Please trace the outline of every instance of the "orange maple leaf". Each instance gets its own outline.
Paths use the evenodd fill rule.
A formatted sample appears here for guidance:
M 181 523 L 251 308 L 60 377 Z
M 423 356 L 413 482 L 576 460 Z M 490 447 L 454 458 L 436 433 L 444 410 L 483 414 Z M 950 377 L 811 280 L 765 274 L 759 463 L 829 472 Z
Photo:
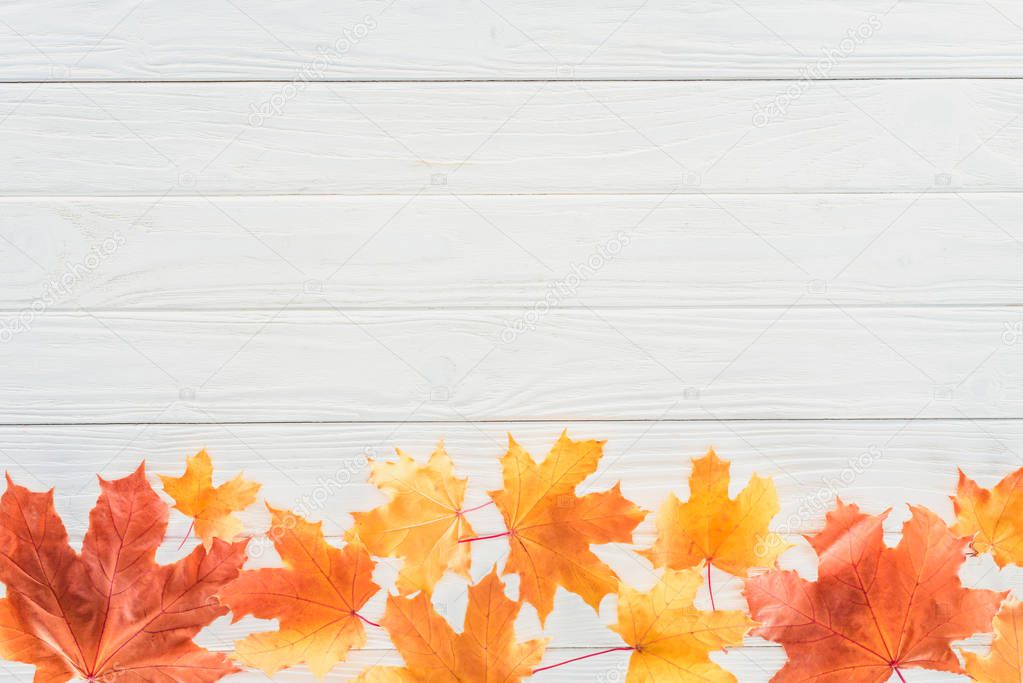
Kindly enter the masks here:
M 418 463 L 398 449 L 398 462 L 371 462 L 370 482 L 389 495 L 391 501 L 368 512 L 352 512 L 355 523 L 347 535 L 348 540 L 361 539 L 371 554 L 383 557 L 401 557 L 405 560 L 395 582 L 398 592 L 405 595 L 421 590 L 430 593 L 448 569 L 469 580 L 470 555 L 469 544 L 459 544 L 459 538 L 474 533 L 461 510 L 468 480 L 455 477 L 451 459 L 440 443 L 425 465 Z
M 774 567 L 778 556 L 790 546 L 781 537 L 768 531 L 769 522 L 780 509 L 776 491 L 770 478 L 762 478 L 755 475 L 734 500 L 728 497 L 730 462 L 720 459 L 712 448 L 704 457 L 694 460 L 689 482 L 690 498 L 683 504 L 674 494 L 670 494 L 657 513 L 657 538 L 652 548 L 639 552 L 650 559 L 654 566 L 681 569 L 697 566 L 705 561 L 733 575 L 745 577 L 751 567 Z
M 817 582 L 806 581 L 793 571 L 775 571 L 747 580 L 745 592 L 753 618 L 762 624 L 753 633 L 783 644 L 789 659 L 771 681 L 777 683 L 814 680 L 823 683 L 876 683 L 887 680 L 894 673 L 903 681 L 902 668 L 921 668 L 959 673 L 963 670 L 949 643 L 990 629 L 992 618 L 1006 593 L 964 588 L 957 577 L 969 541 L 953 535 L 944 522 L 928 509 L 911 506 L 912 516 L 904 525 L 901 539 L 896 547 L 884 546 L 882 524 L 888 513 L 872 516 L 860 512 L 858 507 L 838 501 L 821 532 L 807 538 L 820 558 Z
M 361 683 L 429 681 L 433 683 L 461 683 L 467 681 L 483 683 L 514 683 L 531 674 L 534 666 L 541 660 L 547 642 L 544 638 L 520 643 L 515 640 L 514 624 L 522 604 L 508 599 L 495 567 L 483 580 L 469 588 L 469 600 L 462 633 L 456 634 L 446 620 L 435 611 L 428 595 L 420 593 L 410 598 L 389 595 L 382 624 L 387 630 L 405 662 L 405 667 L 371 667 L 358 678 Z
M 200 630 L 228 610 L 214 599 L 218 589 L 236 577 L 245 559 L 245 542 L 230 544 L 216 539 L 208 553 L 201 545 L 184 558 L 170 565 L 157 565 L 153 559 L 166 531 L 169 508 L 147 482 L 143 463 L 131 476 L 112 481 L 100 480 L 101 494 L 92 512 L 80 555 L 69 546 L 67 532 L 54 508 L 52 489 L 45 493 L 32 492 L 10 481 L 0 501 L 0 579 L 7 587 L 7 597 L 0 601 L 0 656 L 36 666 L 35 683 L 59 683 L 77 676 L 92 681 L 117 678 L 118 683 L 148 683 L 158 679 L 190 683 L 210 683 L 238 670 L 224 654 L 209 652 L 191 641 Z
M 618 576 L 589 549 L 591 544 L 632 541 L 632 532 L 647 513 L 621 495 L 618 483 L 610 490 L 578 496 L 574 488 L 595 471 L 602 455 L 603 441 L 572 441 L 564 431 L 540 466 L 509 434 L 509 449 L 502 459 L 504 489 L 488 492 L 504 517 L 511 548 L 504 572 L 520 574 L 520 596 L 536 608 L 542 625 L 553 608 L 554 596 L 559 585 L 579 595 L 596 610 L 605 595 L 618 591 Z
M 341 549 L 327 544 L 322 532 L 322 523 L 311 523 L 290 511 L 274 509 L 268 505 L 272 519 L 269 535 L 285 567 L 247 570 L 221 592 L 221 599 L 231 608 L 235 622 L 247 615 L 280 621 L 278 631 L 256 633 L 236 642 L 236 654 L 240 660 L 271 675 L 283 668 L 305 662 L 317 677 L 322 677 L 337 663 L 343 661 L 351 648 L 363 647 L 366 640 L 363 622 L 371 623 L 357 611 L 380 589 L 372 580 L 374 563 L 366 549 L 360 543 L 349 543 Z
M 165 492 L 175 500 L 175 508 L 193 519 L 195 533 L 207 548 L 211 546 L 214 537 L 230 542 L 243 530 L 242 522 L 232 513 L 244 509 L 256 501 L 261 484 L 243 479 L 241 474 L 215 488 L 212 482 L 213 465 L 205 449 L 195 455 L 187 458 L 185 473 L 180 477 L 160 476 Z
M 973 537 L 972 546 L 977 553 L 991 552 L 999 568 L 1009 564 L 1023 564 L 1023 467 L 1006 476 L 991 490 L 983 489 L 960 470 L 956 496 L 952 498 L 957 519 L 953 529 L 955 533 Z
M 1010 600 L 1005 602 L 995 618 L 993 624 L 995 634 L 989 654 L 983 657 L 975 653 L 963 651 L 966 673 L 973 679 L 982 683 L 1023 683 L 1023 604 L 1016 600 Z

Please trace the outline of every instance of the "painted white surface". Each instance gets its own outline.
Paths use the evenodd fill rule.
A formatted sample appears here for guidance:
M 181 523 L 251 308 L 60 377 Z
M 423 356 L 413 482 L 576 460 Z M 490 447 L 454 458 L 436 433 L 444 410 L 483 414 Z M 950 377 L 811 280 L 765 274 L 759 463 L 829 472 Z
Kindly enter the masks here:
M 989 486 L 1023 462 L 1023 233 L 1021 223 L 1023 13 L 1005 1 L 545 2 L 300 2 L 6 2 L 0 13 L 0 264 L 0 463 L 25 485 L 57 488 L 57 504 L 77 540 L 97 491 L 94 475 L 121 476 L 146 457 L 152 474 L 180 472 L 185 455 L 207 446 L 226 477 L 239 469 L 264 483 L 267 500 L 321 517 L 333 537 L 381 496 L 364 483 L 364 455 L 384 457 L 395 445 L 422 456 L 443 436 L 477 502 L 500 481 L 496 460 L 510 431 L 539 457 L 564 426 L 576 437 L 608 438 L 603 468 L 587 485 L 605 487 L 620 479 L 626 496 L 651 509 L 671 490 L 685 495 L 688 460 L 712 445 L 732 461 L 736 490 L 753 472 L 774 476 L 784 505 L 775 529 L 792 535 L 820 528 L 819 501 L 837 494 L 874 512 L 893 506 L 887 537 L 895 543 L 907 502 L 927 504 L 947 517 L 957 465 Z M 545 632 L 553 641 L 547 664 L 615 644 L 613 598 L 597 614 L 564 592 Z M 783 660 L 780 648 L 752 639 L 718 658 L 743 681 L 767 681 Z M 621 680 L 626 657 L 618 653 L 545 673 L 536 681 Z M 1023 590 L 1023 574 L 975 557 L 963 573 L 970 585 Z M 369 663 L 398 661 L 378 634 L 327 680 L 348 680 Z M 880 25 L 818 81 L 810 67 L 875 15 Z M 652 582 L 650 567 L 621 545 L 597 549 L 631 584 Z M 368 16 L 376 26 L 321 70 L 315 55 Z M 456 625 L 464 609 L 464 585 L 446 579 L 436 598 Z M 225 650 L 243 627 L 223 622 L 202 634 L 207 646 Z M 502 558 L 498 542 L 475 545 L 477 577 Z M 784 565 L 813 574 L 805 544 L 784 557 Z M 739 605 L 738 583 L 718 574 L 722 604 Z M 163 556 L 173 556 L 188 523 L 175 516 Z M 0 680 L 28 681 L 29 667 L 2 664 Z M 541 634 L 528 607 L 518 625 L 523 638 Z M 491 509 L 478 512 L 477 530 L 500 528 Z M 909 682 L 960 680 L 911 669 Z M 257 508 L 244 516 L 256 536 L 266 518 Z M 651 543 L 650 519 L 636 534 L 639 545 Z M 324 81 L 287 90 L 298 77 Z M 305 680 L 301 668 L 276 679 Z M 273 100 L 281 111 L 252 114 Z M 381 561 L 384 581 L 396 568 Z
M 115 249 L 52 301 L 47 310 L 103 309 L 264 310 L 325 308 L 324 299 L 343 309 L 486 307 L 529 308 L 576 275 L 581 282 L 563 295 L 562 307 L 586 305 L 596 308 L 786 306 L 805 295 L 804 303 L 855 305 L 1014 305 L 1023 291 L 1019 218 L 1023 210 L 1023 195 L 1013 193 L 964 195 L 944 194 L 775 195 L 630 195 L 418 196 L 227 197 L 108 198 L 17 198 L 0 201 L 0 254 L 5 260 L 5 285 L 0 291 L 0 309 L 24 310 L 47 291 L 40 281 L 72 273 L 110 238 Z M 606 261 L 598 268 L 590 267 L 590 259 Z
M 811 82 L 800 97 L 780 105 L 793 81 L 421 83 L 312 83 L 288 98 L 281 82 L 231 83 L 0 84 L 7 162 L 0 170 L 0 195 L 147 195 L 154 199 L 170 194 L 472 194 L 629 193 L 956 192 L 1017 191 L 1023 189 L 1023 80 L 974 79 L 970 80 L 871 80 Z M 285 100 L 278 114 L 253 114 L 278 95 Z M 758 112 L 771 105 L 780 108 L 759 127 Z
M 296 501 L 323 518 L 327 535 L 340 536 L 349 524 L 348 512 L 371 508 L 384 497 L 364 480 L 367 458 L 390 458 L 396 445 L 415 457 L 426 458 L 442 437 L 461 474 L 470 480 L 469 508 L 487 501 L 485 492 L 501 485 L 498 461 L 507 445 L 508 433 L 539 459 L 565 427 L 573 438 L 606 438 L 603 465 L 583 487 L 607 488 L 620 478 L 625 495 L 646 509 L 655 509 L 669 491 L 685 496 L 690 458 L 702 455 L 710 445 L 731 462 L 735 491 L 756 472 L 773 476 L 782 508 L 775 522 L 775 530 L 801 534 L 821 526 L 824 506 L 837 494 L 877 513 L 889 506 L 897 508 L 887 530 L 897 532 L 905 502 L 916 502 L 950 515 L 949 491 L 955 486 L 957 466 L 983 484 L 991 484 L 1019 460 L 1023 426 L 1018 420 L 900 420 L 704 421 L 609 421 L 292 424 L 142 424 L 120 425 L 0 426 L 0 450 L 14 479 L 30 487 L 56 486 L 57 504 L 74 539 L 84 534 L 87 513 L 99 491 L 94 475 L 101 470 L 106 477 L 125 476 L 145 458 L 151 477 L 183 471 L 185 455 L 205 446 L 225 472 L 241 471 L 263 483 L 263 497 L 277 507 Z M 258 506 L 242 514 L 249 529 L 258 532 L 269 524 L 265 511 Z M 500 524 L 492 509 L 484 509 L 472 518 L 482 531 Z M 175 513 L 169 533 L 175 548 L 189 522 Z M 640 532 L 649 536 L 653 526 L 645 523 Z
M 1023 24 L 1023 10 L 1011 0 L 822 0 L 810 3 L 805 0 L 602 0 L 584 3 L 567 0 L 465 0 L 440 4 L 416 0 L 361 0 L 339 3 L 305 0 L 287 3 L 187 0 L 171 3 L 139 3 L 135 0 L 109 0 L 100 4 L 83 0 L 14 0 L 3 5 L 0 28 L 0 78 L 7 80 L 156 80 L 293 79 L 304 73 L 311 78 L 369 80 L 394 79 L 700 79 L 798 78 L 821 58 L 836 51 L 846 56 L 831 67 L 831 77 L 1019 76 L 1023 47 L 1016 24 Z M 851 50 L 841 42 L 862 25 L 872 28 Z
M 1015 307 L 850 308 L 830 306 L 826 300 L 818 307 L 559 309 L 540 318 L 532 329 L 522 309 L 283 310 L 262 312 L 182 311 L 57 312 L 40 315 L 0 349 L 0 407 L 5 423 L 209 421 L 458 420 L 733 418 L 817 418 L 1010 417 L 1018 414 L 1023 397 L 1023 343 L 1005 344 L 1003 331 L 1023 314 Z

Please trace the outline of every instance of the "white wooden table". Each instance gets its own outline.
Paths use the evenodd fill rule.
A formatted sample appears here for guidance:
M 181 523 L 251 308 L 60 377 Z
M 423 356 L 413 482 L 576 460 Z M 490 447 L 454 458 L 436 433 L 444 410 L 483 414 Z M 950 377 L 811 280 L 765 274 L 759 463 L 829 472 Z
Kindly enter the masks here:
M 347 512 L 373 507 L 383 497 L 364 482 L 366 456 L 385 457 L 395 445 L 424 458 L 442 436 L 478 503 L 500 482 L 497 461 L 510 431 L 539 458 L 565 426 L 572 436 L 609 439 L 596 487 L 621 480 L 625 494 L 650 510 L 671 490 L 685 495 L 689 460 L 712 446 L 732 461 L 735 490 L 754 472 L 774 476 L 784 506 L 775 527 L 792 536 L 820 527 L 823 504 L 837 494 L 876 512 L 894 505 L 889 527 L 894 541 L 908 501 L 928 505 L 949 519 L 957 465 L 988 486 L 1023 463 L 1023 8 L 1007 0 L 612 0 L 265 2 L 234 0 L 16 2 L 0 6 L 0 309 L 0 460 L 18 481 L 35 488 L 57 487 L 58 506 L 76 540 L 98 490 L 94 476 L 120 477 L 146 458 L 153 474 L 181 471 L 184 456 L 206 446 L 224 476 L 244 469 L 275 506 L 301 508 L 337 538 L 350 522 Z M 547 626 L 550 663 L 616 644 L 613 597 L 598 614 L 564 591 Z M 754 638 L 717 659 L 744 681 L 767 681 L 784 658 L 781 648 Z M 623 681 L 627 653 L 615 653 L 540 674 L 543 681 Z M 978 557 L 963 572 L 972 585 L 1023 589 L 1023 574 Z M 381 633 L 328 677 L 346 681 L 370 663 L 400 661 Z M 624 546 L 597 550 L 630 583 L 650 585 L 653 571 Z M 447 578 L 435 601 L 457 627 L 465 608 L 465 585 Z M 218 650 L 257 623 L 220 621 L 200 637 Z M 503 559 L 503 543 L 474 543 L 476 577 Z M 718 605 L 740 607 L 739 582 L 720 574 Z M 813 556 L 803 544 L 781 562 L 813 575 Z M 164 555 L 172 558 L 189 523 L 176 515 Z M 31 667 L 3 664 L 0 680 L 29 681 Z M 477 512 L 476 530 L 501 529 L 493 508 Z M 523 639 L 541 633 L 528 607 L 518 626 Z M 959 680 L 909 669 L 910 682 Z M 264 512 L 244 515 L 255 533 L 267 523 Z M 277 676 L 282 682 L 310 678 L 298 669 Z M 648 519 L 636 540 L 649 545 L 653 526 Z M 394 576 L 395 563 L 381 561 L 381 580 Z M 275 556 L 257 550 L 254 563 L 273 564 Z M 256 671 L 233 680 L 264 680 Z

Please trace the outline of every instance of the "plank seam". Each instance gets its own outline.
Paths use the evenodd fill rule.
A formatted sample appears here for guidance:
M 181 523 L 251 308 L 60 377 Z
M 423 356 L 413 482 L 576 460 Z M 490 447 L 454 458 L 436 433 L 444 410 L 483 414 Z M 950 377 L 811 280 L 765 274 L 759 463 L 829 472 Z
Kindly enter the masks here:
M 1023 416 L 1003 417 L 908 417 L 888 416 L 882 417 L 809 418 L 805 417 L 777 418 L 662 418 L 512 418 L 508 419 L 492 418 L 473 420 L 342 420 L 280 420 L 187 422 L 183 421 L 69 422 L 0 422 L 0 429 L 92 427 L 199 426 L 234 426 L 335 425 L 367 426 L 386 425 L 442 425 L 499 424 L 504 425 L 527 424 L 661 424 L 702 423 L 710 424 L 727 423 L 747 423 L 751 424 L 827 422 L 833 423 L 900 422 L 924 423 L 973 422 L 995 423 L 1000 422 L 1023 422 Z
M 563 83 L 601 84 L 634 83 L 789 83 L 809 80 L 815 82 L 872 82 L 993 80 L 1011 81 L 1023 80 L 1023 75 L 1002 75 L 978 74 L 974 75 L 926 75 L 829 77 L 811 78 L 764 76 L 689 78 L 669 78 L 661 77 L 639 78 L 481 78 L 357 79 L 323 79 L 309 80 L 311 84 L 453 84 L 470 83 L 501 84 Z M 0 85 L 104 85 L 111 84 L 134 85 L 191 84 L 201 85 L 230 84 L 285 84 L 294 82 L 294 78 L 248 79 L 168 79 L 159 80 L 147 79 L 93 79 L 71 80 L 40 80 L 0 79 Z

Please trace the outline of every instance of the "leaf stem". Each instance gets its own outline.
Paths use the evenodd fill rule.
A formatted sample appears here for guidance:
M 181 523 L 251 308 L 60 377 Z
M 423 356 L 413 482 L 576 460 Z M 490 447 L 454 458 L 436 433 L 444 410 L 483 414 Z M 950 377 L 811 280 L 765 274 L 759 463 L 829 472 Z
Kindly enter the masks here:
M 612 652 L 621 651 L 632 651 L 636 649 L 633 647 L 615 647 L 584 655 L 533 670 L 531 674 L 534 674 L 582 660 L 601 655 Z
M 899 679 L 902 683 L 906 683 L 906 680 L 901 672 L 897 667 L 893 667 L 893 670 L 898 677 Z
M 481 505 L 475 506 L 475 507 L 459 511 L 459 514 L 464 514 L 476 511 L 484 508 L 489 506 L 493 504 L 493 501 L 489 501 Z
M 485 540 L 507 536 L 509 536 L 511 532 L 509 531 L 499 533 L 469 538 L 459 539 L 458 543 L 468 543 L 481 540 Z
M 178 547 L 178 550 L 180 550 L 189 538 L 194 528 L 195 520 L 193 519 L 181 542 Z
M 711 570 L 712 566 L 708 560 L 707 565 L 707 584 L 710 600 L 712 611 L 716 611 L 716 609 L 713 591 L 712 578 Z
M 372 621 L 368 619 L 356 611 L 352 614 L 357 617 L 365 623 L 372 626 L 380 628 L 381 624 Z

